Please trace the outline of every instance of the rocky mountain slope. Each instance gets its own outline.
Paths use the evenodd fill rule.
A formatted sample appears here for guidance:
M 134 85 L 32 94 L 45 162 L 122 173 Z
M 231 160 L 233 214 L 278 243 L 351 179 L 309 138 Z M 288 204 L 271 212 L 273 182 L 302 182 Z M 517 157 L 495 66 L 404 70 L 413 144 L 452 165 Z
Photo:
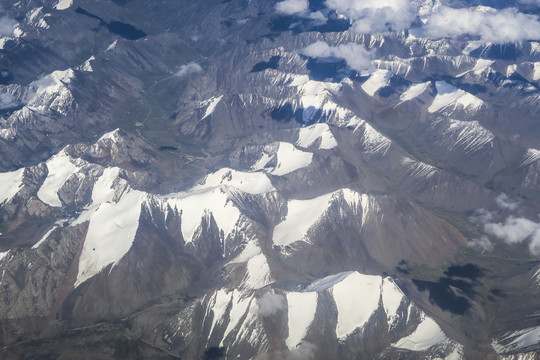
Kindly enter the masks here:
M 540 145 L 539 102 L 540 22 L 535 2 L 389 1 L 384 7 L 373 2 L 315 1 L 248 1 L 30 0 L 2 5 L 0 55 L 0 326 L 1 358 L 20 359 L 535 359 L 540 352 L 538 305 L 540 270 Z M 465 16 L 491 29 L 457 24 Z

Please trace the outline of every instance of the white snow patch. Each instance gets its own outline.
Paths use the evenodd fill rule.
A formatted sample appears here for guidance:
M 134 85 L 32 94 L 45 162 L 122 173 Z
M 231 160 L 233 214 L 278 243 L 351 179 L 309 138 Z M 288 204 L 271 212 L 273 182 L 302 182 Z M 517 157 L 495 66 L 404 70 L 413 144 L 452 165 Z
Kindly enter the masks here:
M 447 337 L 434 320 L 424 315 L 422 322 L 418 326 L 416 330 L 410 335 L 401 339 L 392 345 L 393 347 L 416 351 L 423 351 L 428 349 L 431 347 L 447 340 Z
M 376 310 L 378 310 L 382 280 L 380 276 L 363 275 L 357 272 L 353 272 L 341 281 L 333 286 L 332 292 L 338 311 L 338 320 L 336 330 L 337 339 L 344 339 L 358 328 L 362 328 Z
M 430 83 L 431 82 L 426 82 L 424 83 L 414 84 L 409 87 L 400 97 L 400 100 L 403 102 L 411 100 L 417 97 L 423 93 L 428 87 Z
M 225 289 L 219 289 L 215 294 L 213 298 L 212 305 L 208 304 L 208 308 L 211 308 L 213 314 L 212 323 L 210 328 L 209 337 L 211 336 L 214 329 L 216 325 L 222 322 L 223 318 L 232 299 L 232 293 L 228 293 Z
M 532 80 L 535 81 L 540 80 L 540 62 L 534 62 L 533 65 L 533 71 Z
M 314 291 L 316 292 L 323 291 L 333 286 L 342 281 L 350 275 L 355 272 L 351 271 L 328 276 L 324 278 L 315 281 L 309 285 L 306 289 L 306 291 Z
M 341 91 L 342 85 L 337 83 L 314 81 L 309 79 L 309 76 L 305 75 L 293 75 L 289 86 L 296 87 L 300 95 L 300 102 L 303 108 L 303 121 L 307 122 L 312 119 L 313 115 L 320 109 L 325 113 L 335 112 L 338 111 L 338 106 L 330 100 L 331 95 Z
M 38 242 L 31 247 L 31 249 L 36 249 L 40 247 L 48 238 L 53 231 L 57 228 L 58 228 L 58 225 L 54 225 Z
M 313 225 L 325 212 L 328 207 L 333 194 L 329 193 L 310 200 L 290 200 L 287 205 L 288 211 L 286 217 L 282 222 L 275 226 L 272 239 L 274 244 L 282 246 L 288 245 L 304 238 L 308 231 Z
M 432 113 L 444 108 L 452 104 L 458 105 L 475 110 L 481 107 L 483 103 L 482 100 L 474 96 L 443 81 L 438 81 L 435 83 L 437 90 L 437 95 L 428 109 L 428 112 Z
M 37 193 L 38 198 L 45 203 L 51 206 L 59 207 L 62 205 L 58 196 L 58 192 L 69 178 L 72 175 L 80 169 L 80 166 L 74 162 L 66 152 L 63 149 L 62 151 L 50 158 L 46 163 L 48 169 L 48 173 L 47 177 Z
M 468 154 L 475 152 L 479 150 L 494 140 L 495 136 L 490 131 L 485 128 L 477 121 L 464 121 L 449 119 L 450 124 L 447 129 L 443 131 L 444 137 L 448 138 L 453 137 L 452 145 L 449 150 L 451 151 L 457 148 Z
M 313 154 L 309 152 L 305 152 L 298 149 L 290 143 L 280 142 L 277 152 L 277 164 L 275 169 L 271 173 L 271 174 L 280 176 L 285 175 L 294 171 L 301 168 L 307 167 L 311 163 Z
M 229 199 L 228 195 L 225 189 L 217 188 L 199 190 L 180 193 L 170 195 L 167 201 L 173 209 L 176 206 L 181 213 L 181 230 L 185 242 L 192 242 L 194 234 L 200 224 L 205 212 L 208 211 L 212 214 L 217 225 L 224 233 L 225 238 L 232 232 L 240 216 L 240 212 Z
M 492 342 L 492 346 L 498 354 L 512 353 L 526 350 L 529 347 L 538 344 L 540 341 L 540 326 L 538 327 L 534 327 L 512 332 L 505 334 L 505 336 L 499 339 Z
M 252 298 L 248 297 L 246 298 L 242 298 L 242 292 L 237 290 L 233 290 L 232 302 L 232 306 L 229 315 L 229 321 L 226 329 L 223 336 L 220 346 L 223 346 L 225 340 L 231 331 L 233 331 L 240 322 L 248 310 Z
M 274 155 L 270 155 L 264 152 L 260 159 L 255 162 L 255 163 L 251 168 L 251 170 L 255 171 L 264 170 L 267 165 L 274 157 Z
M 245 246 L 241 253 L 235 258 L 228 263 L 229 264 L 233 264 L 242 263 L 246 262 L 260 254 L 261 254 L 262 251 L 258 244 L 254 241 L 249 241 Z
M 234 187 L 244 192 L 252 194 L 260 194 L 274 191 L 275 189 L 272 185 L 267 175 L 261 172 L 253 172 L 255 173 L 237 171 L 229 168 L 223 168 L 207 176 L 203 184 L 197 185 L 191 190 L 198 191 L 226 185 L 229 186 Z
M 20 169 L 12 172 L 0 173 L 0 205 L 12 199 L 16 195 L 23 185 L 22 182 L 25 168 Z
M 376 92 L 380 89 L 389 85 L 392 74 L 390 71 L 386 70 L 378 69 L 362 84 L 362 88 L 369 96 L 374 96 Z
M 526 166 L 540 159 L 540 150 L 534 149 L 528 149 L 523 159 L 520 164 L 520 166 Z
M 0 253 L 0 261 L 1 261 L 8 255 L 10 251 L 8 250 L 9 251 L 1 252 Z
M 215 110 L 217 106 L 223 97 L 223 95 L 222 95 L 218 97 L 213 97 L 207 100 L 202 103 L 203 106 L 207 106 L 205 113 L 202 119 L 204 119 L 211 115 Z
M 139 191 L 130 190 L 125 193 L 117 203 L 101 203 L 97 209 L 88 210 L 91 214 L 89 226 L 81 255 L 79 261 L 79 269 L 75 285 L 76 287 L 88 279 L 96 275 L 104 268 L 110 264 L 116 265 L 121 258 L 129 251 L 135 238 L 139 223 L 141 208 L 145 194 Z
M 382 296 L 383 304 L 387 318 L 390 329 L 398 318 L 397 311 L 404 297 L 403 293 L 391 278 L 384 278 L 382 286 Z
M 270 268 L 265 255 L 261 253 L 248 260 L 247 265 L 247 271 L 246 278 L 243 284 L 252 289 L 259 289 L 271 283 Z
M 86 60 L 84 64 L 81 66 L 81 70 L 87 72 L 93 72 L 93 68 L 91 63 L 96 59 L 94 58 L 96 57 L 92 56 L 87 60 Z
M 27 107 L 32 110 L 37 110 L 44 113 L 55 111 L 63 115 L 67 115 L 67 111 L 74 101 L 73 96 L 68 86 L 75 77 L 75 73 L 71 68 L 63 71 L 55 71 L 31 83 L 28 87 L 32 90 L 28 93 Z
M 318 294 L 315 292 L 291 292 L 286 294 L 288 306 L 288 336 L 285 341 L 287 346 L 290 350 L 295 350 L 305 337 L 310 326 L 313 321 L 316 311 Z
M 115 180 L 119 178 L 119 173 L 121 169 L 114 167 L 112 168 L 106 168 L 101 175 L 94 184 L 92 192 L 92 204 L 99 204 L 112 201 L 114 198 L 116 192 L 114 186 Z
M 364 122 L 363 144 L 364 144 L 367 153 L 385 155 L 390 148 L 392 141 L 388 138 L 379 132 L 366 122 Z
M 477 75 L 481 74 L 484 70 L 488 69 L 495 62 L 494 60 L 478 59 L 474 67 L 470 70 L 457 75 L 456 77 L 460 77 L 470 72 L 472 72 Z
M 308 148 L 316 141 L 320 139 L 319 149 L 331 149 L 337 146 L 337 142 L 330 129 L 328 125 L 323 123 L 319 123 L 321 124 L 316 124 L 300 129 L 298 137 L 296 144 L 301 147 Z
M 73 5 L 73 0 L 59 0 L 55 7 L 58 10 L 63 10 L 67 9 Z
M 212 323 L 210 328 L 209 337 L 212 335 L 213 330 L 217 324 L 219 324 L 222 320 L 232 299 L 232 293 L 228 293 L 225 289 L 219 289 L 215 294 L 213 298 L 212 305 L 208 304 L 208 308 L 211 308 L 213 314 Z

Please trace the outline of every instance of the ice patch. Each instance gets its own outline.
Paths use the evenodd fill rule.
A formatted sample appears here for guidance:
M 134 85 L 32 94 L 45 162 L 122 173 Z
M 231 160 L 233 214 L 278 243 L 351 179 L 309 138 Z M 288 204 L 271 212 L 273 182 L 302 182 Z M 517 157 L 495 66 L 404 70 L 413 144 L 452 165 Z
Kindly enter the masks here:
M 23 185 L 22 182 L 25 168 L 20 169 L 12 172 L 0 173 L 0 205 L 11 200 L 19 191 Z
M 205 113 L 202 119 L 204 119 L 211 115 L 215 110 L 217 106 L 224 96 L 222 95 L 218 97 L 213 97 L 207 100 L 202 103 L 203 106 L 207 106 Z
M 447 340 L 447 337 L 434 320 L 424 315 L 422 322 L 418 326 L 416 330 L 410 335 L 401 339 L 392 345 L 393 347 L 416 351 L 423 351 L 428 349 L 433 346 L 443 342 Z
M 316 312 L 318 295 L 314 292 L 291 292 L 286 294 L 288 306 L 288 336 L 285 341 L 287 346 L 290 350 L 296 349 L 305 337 L 310 326 L 313 321 Z
M 285 219 L 274 228 L 272 241 L 276 245 L 284 246 L 303 239 L 307 232 L 313 225 L 324 213 L 328 207 L 333 194 L 331 193 L 308 200 L 290 200 L 287 205 L 288 211 Z
M 123 194 L 122 198 L 116 203 L 102 203 L 94 210 L 87 210 L 91 213 L 89 226 L 81 255 L 79 261 L 79 269 L 75 285 L 76 287 L 88 279 L 99 273 L 102 269 L 111 264 L 116 265 L 121 258 L 128 252 L 132 245 L 139 225 L 139 219 L 143 200 L 145 196 L 143 192 L 131 190 Z
M 362 84 L 362 88 L 369 96 L 374 96 L 377 91 L 382 88 L 390 85 L 390 80 L 393 74 L 387 70 L 378 69 Z
M 256 162 L 251 168 L 251 170 L 256 171 L 262 170 L 266 168 L 267 164 L 274 158 L 274 155 L 270 155 L 264 152 L 260 159 L 256 161 Z
M 320 124 L 316 124 L 300 129 L 298 137 L 296 144 L 301 147 L 308 148 L 316 141 L 320 139 L 319 149 L 331 149 L 337 146 L 337 142 L 330 129 L 327 124 L 322 123 Z
M 48 238 L 53 231 L 58 228 L 58 225 L 54 225 L 37 243 L 33 245 L 31 249 L 36 249 L 40 247 Z
M 62 204 L 58 196 L 58 192 L 69 178 L 72 175 L 80 169 L 79 165 L 74 163 L 68 154 L 63 150 L 55 155 L 46 162 L 48 173 L 47 177 L 37 193 L 38 198 L 43 202 L 51 206 L 60 207 Z
M 423 93 L 428 87 L 430 83 L 431 82 L 427 82 L 423 83 L 415 84 L 411 86 L 400 96 L 400 100 L 403 102 L 411 100 L 417 97 Z

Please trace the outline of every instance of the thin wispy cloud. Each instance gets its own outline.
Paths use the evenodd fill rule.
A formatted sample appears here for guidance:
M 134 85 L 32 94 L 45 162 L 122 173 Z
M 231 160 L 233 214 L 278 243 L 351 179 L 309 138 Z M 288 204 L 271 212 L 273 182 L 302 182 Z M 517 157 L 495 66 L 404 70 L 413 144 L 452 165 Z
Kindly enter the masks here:
M 270 293 L 265 293 L 262 297 L 258 299 L 258 308 L 259 306 L 258 314 L 263 317 L 274 315 L 278 311 L 282 309 L 286 306 L 285 299 L 282 295 Z

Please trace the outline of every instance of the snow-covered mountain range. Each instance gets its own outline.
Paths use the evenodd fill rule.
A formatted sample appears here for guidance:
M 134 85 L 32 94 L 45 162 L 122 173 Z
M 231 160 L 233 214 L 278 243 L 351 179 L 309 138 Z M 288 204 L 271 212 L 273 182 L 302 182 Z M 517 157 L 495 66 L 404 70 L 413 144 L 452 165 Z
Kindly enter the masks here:
M 0 38 L 0 357 L 9 359 L 535 359 L 540 353 L 538 296 L 540 292 L 540 11 L 538 1 L 486 1 L 392 0 L 376 1 L 308 0 L 262 1 L 247 0 L 163 1 L 122 0 L 1 1 Z

